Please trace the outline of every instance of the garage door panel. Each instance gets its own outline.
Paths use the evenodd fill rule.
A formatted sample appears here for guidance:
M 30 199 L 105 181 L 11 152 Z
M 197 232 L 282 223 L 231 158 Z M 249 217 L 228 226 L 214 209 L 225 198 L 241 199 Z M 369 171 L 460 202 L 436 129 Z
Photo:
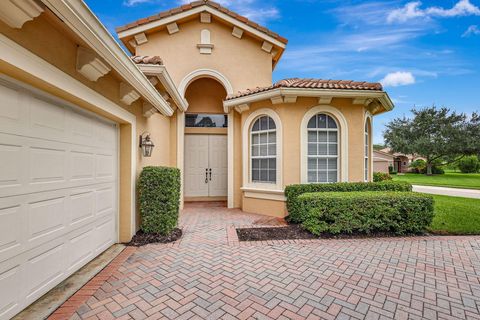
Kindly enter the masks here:
M 94 239 L 95 239 L 94 243 L 96 244 L 94 252 L 97 254 L 104 251 L 114 243 L 117 241 L 114 236 L 115 232 L 115 223 L 113 217 L 106 217 L 99 222 L 95 229 Z
M 114 185 L 111 185 L 106 187 L 100 188 L 96 191 L 96 204 L 97 216 L 107 211 L 112 211 L 115 207 L 115 192 Z
M 66 129 L 66 109 L 62 107 L 32 96 L 27 102 L 29 107 L 30 120 L 29 127 L 29 136 L 44 139 L 59 141 L 65 141 L 68 136 Z
M 96 157 L 96 178 L 98 179 L 105 180 L 109 180 L 113 179 L 116 174 L 116 167 L 113 167 L 112 164 L 114 159 L 114 155 L 112 154 L 97 154 Z
M 20 295 L 20 291 L 21 276 L 20 271 L 21 269 L 19 265 L 12 266 L 8 266 L 7 270 L 2 270 L 2 264 L 0 264 L 0 318 L 6 317 L 7 319 L 15 313 L 15 309 L 19 307 Z
M 30 303 L 37 299 L 52 287 L 52 283 L 57 283 L 58 279 L 62 278 L 66 268 L 64 256 L 66 255 L 63 239 L 59 239 L 56 241 L 51 242 L 37 248 L 31 253 L 29 258 L 25 264 L 26 287 L 26 301 Z
M 71 165 L 70 176 L 70 181 L 89 181 L 93 182 L 95 178 L 95 155 L 94 151 L 90 150 L 78 150 L 78 148 L 71 149 L 70 160 Z
M 29 228 L 28 233 L 29 236 L 28 241 L 32 242 L 33 241 L 37 242 L 42 240 L 42 238 L 55 233 L 60 233 L 66 226 L 65 219 L 66 221 L 66 215 L 65 196 L 52 196 L 54 195 L 45 197 L 44 199 L 29 203 L 27 207 Z
M 75 228 L 80 224 L 85 224 L 86 220 L 90 220 L 94 219 L 95 213 L 95 203 L 96 199 L 94 190 L 82 189 L 84 190 L 77 190 L 70 195 L 69 207 L 67 211 L 71 213 L 70 222 L 71 226 Z
M 30 152 L 30 183 L 36 184 L 41 183 L 47 183 L 63 181 L 67 181 L 66 172 L 66 166 L 67 150 L 58 146 L 40 146 L 30 147 L 29 154 Z
M 7 133 L 12 133 L 21 134 L 25 132 L 26 128 L 26 117 L 22 117 L 25 113 L 24 108 L 24 104 L 23 102 L 24 98 L 18 90 L 8 87 L 4 86 L 0 84 L 0 132 Z
M 92 145 L 92 141 L 95 141 L 95 127 L 92 122 L 92 117 L 78 112 L 73 111 L 69 113 L 68 121 L 71 132 L 70 139 L 72 143 L 82 145 Z
M 21 162 L 18 161 L 22 154 L 22 145 L 12 145 L 0 143 L 0 187 L 6 187 L 17 186 L 21 184 L 21 175 L 22 169 Z
M 104 122 L 103 123 L 99 122 L 95 127 L 95 136 L 97 140 L 96 140 L 98 144 L 96 145 L 102 148 L 112 148 L 112 146 L 116 147 L 117 143 L 117 137 L 115 131 L 116 130 L 111 130 L 115 127 L 110 123 Z
M 21 230 L 25 228 L 23 224 L 22 209 L 22 204 L 12 204 L 8 206 L 2 208 L 2 205 L 0 201 L 0 262 L 7 256 L 11 256 L 11 252 L 20 250 L 23 240 L 21 235 L 25 233 Z
M 94 226 L 88 226 L 87 228 L 83 228 L 74 233 L 70 236 L 68 244 L 69 249 L 68 266 L 67 272 L 72 273 L 80 268 L 89 261 L 93 257 L 94 251 L 94 241 L 93 243 Z

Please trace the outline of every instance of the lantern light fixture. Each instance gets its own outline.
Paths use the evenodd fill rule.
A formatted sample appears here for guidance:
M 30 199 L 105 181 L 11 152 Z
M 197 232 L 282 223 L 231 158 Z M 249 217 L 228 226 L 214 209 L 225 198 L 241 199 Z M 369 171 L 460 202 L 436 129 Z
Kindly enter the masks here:
M 146 132 L 139 136 L 139 146 L 142 150 L 142 153 L 144 157 L 151 157 L 153 149 L 155 146 L 153 142 L 151 141 L 150 134 Z

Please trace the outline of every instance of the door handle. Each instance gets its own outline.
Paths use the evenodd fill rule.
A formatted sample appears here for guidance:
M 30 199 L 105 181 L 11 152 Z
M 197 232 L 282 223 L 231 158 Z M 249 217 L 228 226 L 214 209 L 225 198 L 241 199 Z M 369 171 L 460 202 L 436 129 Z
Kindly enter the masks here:
M 210 167 L 209 172 L 209 178 L 210 182 L 212 179 L 211 180 L 212 176 L 212 170 Z
M 205 171 L 206 176 L 205 179 L 205 183 L 208 183 L 208 168 L 206 168 Z

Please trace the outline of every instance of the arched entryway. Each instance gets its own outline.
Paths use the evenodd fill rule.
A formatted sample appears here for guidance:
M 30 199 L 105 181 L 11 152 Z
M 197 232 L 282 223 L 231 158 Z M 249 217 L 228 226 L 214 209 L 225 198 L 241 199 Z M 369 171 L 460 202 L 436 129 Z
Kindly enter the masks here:
M 228 163 L 228 125 L 228 114 L 224 112 L 223 101 L 228 93 L 223 83 L 209 75 L 199 76 L 191 80 L 185 88 L 184 95 L 189 105 L 189 109 L 185 112 L 184 127 L 184 201 L 227 201 L 228 197 L 229 168 Z

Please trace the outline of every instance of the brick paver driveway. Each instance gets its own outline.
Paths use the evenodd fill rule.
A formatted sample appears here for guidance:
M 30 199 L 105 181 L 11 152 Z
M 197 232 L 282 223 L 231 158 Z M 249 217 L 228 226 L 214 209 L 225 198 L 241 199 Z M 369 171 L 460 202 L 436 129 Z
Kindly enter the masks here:
M 232 235 L 231 225 L 274 224 L 278 222 L 232 210 L 191 206 L 182 213 L 181 223 L 186 232 L 180 243 L 165 245 L 151 245 L 137 249 L 87 301 L 77 309 L 72 319 L 108 319 L 112 318 L 129 319 L 188 319 L 192 318 L 259 319 L 393 319 L 480 319 L 480 237 L 436 237 L 351 240 L 313 240 L 260 243 L 238 243 Z

